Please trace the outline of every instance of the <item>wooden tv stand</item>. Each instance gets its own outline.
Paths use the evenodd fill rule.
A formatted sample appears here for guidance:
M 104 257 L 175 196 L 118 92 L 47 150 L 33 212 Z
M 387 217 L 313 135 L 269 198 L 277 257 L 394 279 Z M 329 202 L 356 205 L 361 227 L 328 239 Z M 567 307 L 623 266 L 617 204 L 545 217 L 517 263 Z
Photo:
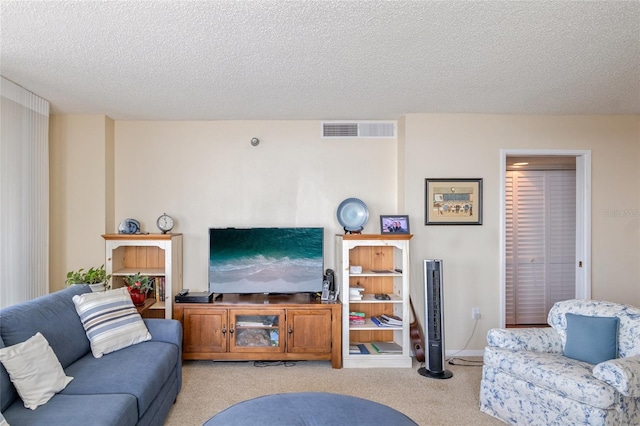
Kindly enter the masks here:
M 308 294 L 267 295 L 255 294 L 248 295 L 226 294 L 219 297 L 211 303 L 175 303 L 173 317 L 183 324 L 183 360 L 255 360 L 259 361 L 330 360 L 333 368 L 342 368 L 341 347 L 341 302 L 326 303 L 316 300 Z

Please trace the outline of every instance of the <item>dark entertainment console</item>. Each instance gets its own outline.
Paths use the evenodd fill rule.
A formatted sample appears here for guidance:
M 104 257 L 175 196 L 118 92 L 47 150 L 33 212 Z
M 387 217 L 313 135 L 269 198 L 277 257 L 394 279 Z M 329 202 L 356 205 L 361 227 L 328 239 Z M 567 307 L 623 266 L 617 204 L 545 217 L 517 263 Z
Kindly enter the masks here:
M 250 294 L 225 294 L 208 303 L 174 303 L 173 317 L 182 323 L 184 332 L 183 343 L 183 360 L 254 360 L 259 361 L 330 360 L 333 368 L 342 368 L 341 347 L 341 306 L 339 302 L 325 304 L 307 293 L 278 295 Z

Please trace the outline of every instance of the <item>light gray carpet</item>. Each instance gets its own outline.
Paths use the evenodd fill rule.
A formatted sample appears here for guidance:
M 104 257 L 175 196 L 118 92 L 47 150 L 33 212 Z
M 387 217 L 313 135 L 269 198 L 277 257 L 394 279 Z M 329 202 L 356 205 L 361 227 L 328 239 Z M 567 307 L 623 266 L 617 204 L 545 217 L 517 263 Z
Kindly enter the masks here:
M 446 380 L 439 380 L 423 377 L 417 373 L 418 362 L 410 369 L 332 369 L 329 362 L 319 361 L 305 361 L 284 365 L 256 367 L 253 362 L 195 361 L 185 361 L 183 372 L 183 388 L 167 419 L 166 426 L 192 426 L 201 425 L 218 412 L 238 402 L 264 395 L 277 393 L 309 391 L 329 392 L 355 396 L 382 403 L 402 412 L 421 425 L 438 425 L 477 426 L 504 425 L 499 421 L 480 412 L 478 408 L 478 395 L 482 367 L 473 366 L 447 365 L 447 369 L 454 373 L 454 377 Z M 309 410 L 319 410 L 323 407 L 309 406 Z

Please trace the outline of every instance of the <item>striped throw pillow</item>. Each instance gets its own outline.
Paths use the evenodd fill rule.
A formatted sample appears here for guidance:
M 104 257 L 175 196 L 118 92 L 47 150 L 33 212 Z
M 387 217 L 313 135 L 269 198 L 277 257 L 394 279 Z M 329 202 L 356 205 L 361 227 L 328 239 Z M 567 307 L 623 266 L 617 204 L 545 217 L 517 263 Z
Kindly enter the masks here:
M 150 340 L 151 336 L 139 313 L 138 313 L 125 287 L 104 292 L 88 293 L 74 296 L 73 301 L 90 343 L 93 356 L 98 359 L 104 355 L 144 341 Z

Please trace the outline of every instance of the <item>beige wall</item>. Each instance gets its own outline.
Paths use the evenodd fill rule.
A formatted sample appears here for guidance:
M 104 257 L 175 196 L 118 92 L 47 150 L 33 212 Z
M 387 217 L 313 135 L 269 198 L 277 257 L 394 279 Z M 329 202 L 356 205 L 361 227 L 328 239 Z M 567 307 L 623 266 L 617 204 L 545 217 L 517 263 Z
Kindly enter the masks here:
M 140 220 L 143 231 L 158 232 L 155 224 L 158 216 L 165 212 L 173 216 L 176 222 L 174 232 L 184 233 L 184 286 L 193 290 L 205 290 L 207 286 L 208 227 L 237 226 L 325 226 L 325 267 L 334 267 L 334 235 L 342 231 L 336 219 L 336 207 L 347 197 L 358 197 L 368 205 L 371 215 L 364 232 L 379 233 L 379 214 L 396 214 L 396 139 L 320 139 L 321 124 L 317 121 L 143 122 L 118 121 L 116 125 L 116 223 L 128 217 Z M 252 137 L 260 138 L 260 144 L 254 148 L 250 143 Z
M 112 160 L 113 142 L 113 120 L 101 115 L 50 115 L 50 290 L 54 291 L 63 288 L 67 271 L 82 268 L 86 269 L 104 264 L 104 244 L 101 234 L 105 233 L 108 212 L 113 209 L 113 184 L 108 181 L 113 164 Z
M 436 258 L 444 260 L 445 329 L 448 348 L 462 348 L 472 332 L 471 307 L 480 306 L 482 317 L 468 349 L 482 349 L 488 329 L 499 325 L 500 301 L 500 261 L 499 257 L 500 235 L 500 149 L 551 149 L 592 150 L 592 298 L 640 305 L 640 270 L 638 264 L 640 245 L 639 189 L 640 183 L 638 117 L 538 116 L 409 115 L 405 117 L 406 195 L 406 212 L 412 217 L 414 276 L 421 273 L 418 259 Z M 484 178 L 484 218 L 482 226 L 424 226 L 424 192 L 425 178 Z M 633 212 L 628 217 L 610 217 L 606 211 L 615 209 Z M 423 292 L 421 287 L 412 286 L 416 299 L 421 300 Z
M 640 117 L 434 115 L 430 114 L 409 114 L 399 121 L 399 139 L 320 139 L 320 121 L 166 122 L 111 121 L 102 116 L 52 116 L 52 194 L 52 264 L 52 280 L 72 266 L 104 261 L 104 245 L 99 234 L 116 230 L 118 224 L 128 216 L 141 220 L 143 231 L 156 232 L 155 219 L 165 211 L 176 219 L 175 232 L 184 233 L 184 286 L 197 291 L 207 288 L 207 228 L 218 226 L 325 226 L 325 267 L 334 266 L 333 234 L 341 232 L 335 213 L 338 203 L 348 197 L 359 197 L 369 205 L 370 217 L 365 233 L 379 233 L 379 214 L 410 214 L 412 234 L 412 292 L 418 313 L 422 312 L 422 258 L 444 258 L 445 278 L 445 333 L 447 351 L 462 349 L 473 329 L 469 308 L 479 305 L 483 316 L 467 350 L 482 350 L 487 330 L 499 324 L 499 223 L 500 149 L 557 149 L 592 150 L 592 297 L 640 305 L 640 166 Z M 424 226 L 424 179 L 466 177 L 484 179 L 484 224 L 480 226 Z M 104 158 L 90 168 L 96 173 L 87 175 L 86 164 L 95 156 Z M 632 212 L 623 218 L 606 213 L 612 210 Z M 261 140 L 260 146 L 252 147 L 249 140 L 255 136 Z M 97 198 L 96 206 L 85 202 Z M 76 178 L 79 167 L 84 177 Z

